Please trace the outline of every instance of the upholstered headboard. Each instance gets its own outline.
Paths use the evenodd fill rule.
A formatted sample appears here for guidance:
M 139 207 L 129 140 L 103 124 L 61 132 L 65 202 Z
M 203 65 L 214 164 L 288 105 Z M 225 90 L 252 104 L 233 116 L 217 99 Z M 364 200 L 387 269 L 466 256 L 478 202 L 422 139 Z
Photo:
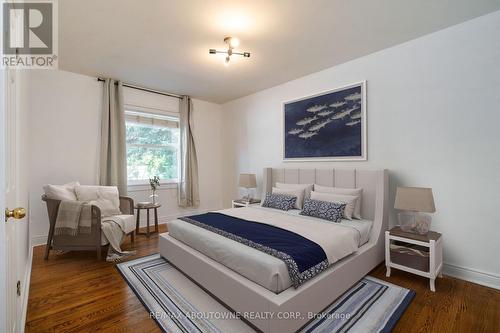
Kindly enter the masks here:
M 326 186 L 331 186 L 349 188 L 363 188 L 361 212 L 363 218 L 373 220 L 374 224 L 372 230 L 372 234 L 379 236 L 381 231 L 387 230 L 388 224 L 388 171 L 385 169 L 372 170 L 354 169 L 337 169 L 291 168 L 264 168 L 263 177 L 263 194 L 270 192 L 277 182 L 301 184 L 316 184 Z

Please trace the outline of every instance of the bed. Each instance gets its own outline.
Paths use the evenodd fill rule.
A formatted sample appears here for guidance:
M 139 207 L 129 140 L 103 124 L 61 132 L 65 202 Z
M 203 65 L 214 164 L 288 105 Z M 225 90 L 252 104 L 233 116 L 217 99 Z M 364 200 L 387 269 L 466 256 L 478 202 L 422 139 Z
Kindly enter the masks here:
M 274 313 L 273 318 L 263 318 L 263 316 L 250 316 L 246 319 L 257 328 L 264 332 L 294 332 L 310 320 L 310 314 L 320 312 L 383 260 L 383 234 L 387 227 L 387 188 L 388 178 L 386 170 L 323 169 L 276 169 L 264 168 L 262 188 L 264 193 L 269 192 L 276 182 L 309 184 L 314 183 L 327 186 L 355 188 L 363 187 L 361 211 L 364 221 L 343 221 L 339 224 L 320 221 L 314 218 L 306 218 L 298 215 L 298 211 L 281 212 L 259 207 L 227 209 L 222 212 L 227 215 L 256 221 L 260 218 L 266 218 L 278 221 L 285 220 L 298 226 L 314 225 L 314 230 L 321 232 L 340 235 L 334 242 L 325 245 L 332 247 L 327 252 L 329 261 L 333 263 L 330 267 L 297 288 L 293 287 L 283 261 L 244 245 L 184 221 L 176 220 L 169 223 L 169 233 L 160 235 L 160 254 L 208 291 L 235 311 L 251 313 Z
M 229 268 L 252 281 L 273 292 L 278 293 L 291 287 L 292 283 L 285 263 L 279 259 L 263 252 L 207 230 L 181 220 L 169 221 L 168 228 L 170 236 Z M 367 242 L 373 221 L 365 220 L 347 220 L 343 219 L 341 223 L 333 223 L 313 217 L 299 216 L 299 210 L 283 211 L 254 205 L 246 208 L 234 208 L 220 211 L 224 214 L 253 221 L 260 219 L 264 220 L 268 219 L 281 221 L 286 220 L 299 226 L 303 225 L 303 227 L 328 236 L 328 245 L 337 245 L 330 249 L 329 263 L 334 263 L 356 251 L 361 246 Z

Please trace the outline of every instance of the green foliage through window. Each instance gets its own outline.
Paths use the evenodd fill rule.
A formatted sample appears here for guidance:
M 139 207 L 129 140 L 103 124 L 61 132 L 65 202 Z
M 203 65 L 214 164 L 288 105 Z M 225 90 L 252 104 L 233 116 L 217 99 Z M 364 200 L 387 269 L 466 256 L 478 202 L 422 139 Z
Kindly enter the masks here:
M 126 129 L 127 159 L 127 172 L 129 181 L 133 181 L 148 180 L 154 176 L 158 176 L 162 180 L 172 180 L 178 178 L 178 170 L 179 132 L 179 128 L 174 128 L 154 126 L 130 122 L 126 122 Z

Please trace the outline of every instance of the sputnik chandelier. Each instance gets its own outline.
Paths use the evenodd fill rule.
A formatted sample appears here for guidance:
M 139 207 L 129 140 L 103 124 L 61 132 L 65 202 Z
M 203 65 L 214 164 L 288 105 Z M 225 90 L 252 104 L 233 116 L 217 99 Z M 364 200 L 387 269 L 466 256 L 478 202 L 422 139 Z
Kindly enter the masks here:
M 227 50 L 223 51 L 215 50 L 217 49 L 209 49 L 209 54 L 226 54 L 224 65 L 228 66 L 231 59 L 231 56 L 236 55 L 242 56 L 245 57 L 250 57 L 250 53 L 248 52 L 235 52 L 234 49 L 239 45 L 239 41 L 237 38 L 233 37 L 225 37 L 224 39 L 224 43 L 227 44 Z

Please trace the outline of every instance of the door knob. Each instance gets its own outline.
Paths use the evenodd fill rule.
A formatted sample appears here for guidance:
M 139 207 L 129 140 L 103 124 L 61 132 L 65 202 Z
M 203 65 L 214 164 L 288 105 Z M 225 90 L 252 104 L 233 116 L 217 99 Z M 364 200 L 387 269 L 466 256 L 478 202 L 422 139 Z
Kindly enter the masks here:
M 7 207 L 5 210 L 5 221 L 12 217 L 16 219 L 21 219 L 25 217 L 26 216 L 26 212 L 25 208 L 24 208 L 19 207 L 12 210 L 9 210 Z

